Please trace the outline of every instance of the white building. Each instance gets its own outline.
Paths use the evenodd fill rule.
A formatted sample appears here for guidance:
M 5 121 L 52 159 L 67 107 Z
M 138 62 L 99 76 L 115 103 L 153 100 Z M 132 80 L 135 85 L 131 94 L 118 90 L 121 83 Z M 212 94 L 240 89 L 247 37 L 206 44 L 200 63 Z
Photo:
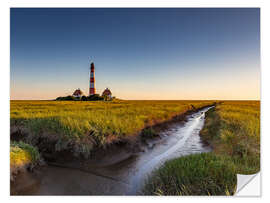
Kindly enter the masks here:
M 84 95 L 82 91 L 78 88 L 78 89 L 75 90 L 72 96 L 78 98 L 80 98 Z
M 110 99 L 112 99 L 112 95 L 111 91 L 107 88 L 103 91 L 102 96 L 105 96 L 109 98 Z

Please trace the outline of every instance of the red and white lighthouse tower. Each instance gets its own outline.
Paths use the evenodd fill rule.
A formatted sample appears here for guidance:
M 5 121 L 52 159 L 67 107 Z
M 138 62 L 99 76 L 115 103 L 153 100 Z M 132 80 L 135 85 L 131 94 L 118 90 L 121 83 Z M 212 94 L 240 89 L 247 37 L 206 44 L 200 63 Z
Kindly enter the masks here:
M 95 70 L 94 66 L 94 63 L 92 62 L 90 66 L 90 82 L 89 91 L 89 95 L 93 95 L 96 94 L 95 85 L 95 79 L 94 68 Z

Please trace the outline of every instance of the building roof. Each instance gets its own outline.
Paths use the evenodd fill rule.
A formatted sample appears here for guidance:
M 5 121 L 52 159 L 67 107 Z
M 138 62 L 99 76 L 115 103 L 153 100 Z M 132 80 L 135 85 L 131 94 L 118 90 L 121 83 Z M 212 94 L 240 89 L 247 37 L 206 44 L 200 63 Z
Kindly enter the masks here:
M 107 96 L 112 95 L 111 91 L 107 88 L 103 91 L 102 96 Z
M 83 95 L 83 93 L 79 88 L 75 90 L 73 94 L 73 96 L 79 96 Z

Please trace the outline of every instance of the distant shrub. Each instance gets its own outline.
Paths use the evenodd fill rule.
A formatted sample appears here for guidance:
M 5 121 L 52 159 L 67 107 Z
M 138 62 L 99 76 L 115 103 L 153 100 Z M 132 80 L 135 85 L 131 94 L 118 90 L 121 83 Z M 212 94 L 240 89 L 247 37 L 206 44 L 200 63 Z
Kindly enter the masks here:
M 57 96 L 56 101 L 60 101 L 63 100 L 63 97 L 58 97 Z
M 82 96 L 81 100 L 83 101 L 87 101 L 87 97 L 86 96 Z
M 93 94 L 95 95 L 91 95 L 87 97 L 88 102 L 89 101 L 93 101 L 104 100 L 104 97 L 103 97 L 98 94 Z
M 73 96 L 69 95 L 70 96 L 62 97 L 57 97 L 56 100 L 59 101 L 72 101 L 76 100 Z

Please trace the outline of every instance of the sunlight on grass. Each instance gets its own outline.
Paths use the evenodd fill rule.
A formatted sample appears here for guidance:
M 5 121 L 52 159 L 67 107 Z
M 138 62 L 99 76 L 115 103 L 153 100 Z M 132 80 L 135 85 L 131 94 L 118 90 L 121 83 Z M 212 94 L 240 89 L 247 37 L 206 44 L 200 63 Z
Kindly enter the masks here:
M 34 165 L 39 161 L 40 161 L 40 155 L 37 149 L 37 148 L 34 147 L 30 145 L 20 141 L 21 142 L 11 142 L 10 149 L 10 165 L 11 175 L 11 179 L 13 179 L 13 175 L 17 173 L 21 170 L 25 169 L 29 166 Z
M 252 174 L 257 173 L 260 169 L 260 101 L 226 101 L 220 103 L 214 108 L 209 110 L 206 114 L 205 124 L 200 133 L 202 141 L 208 144 L 213 148 L 213 152 L 186 156 L 178 158 L 174 160 L 168 161 L 150 177 L 145 186 L 144 193 L 148 195 L 233 195 L 236 187 L 236 174 Z
M 159 169 L 155 171 L 146 184 L 144 190 L 144 194 L 149 195 L 226 195 L 234 193 L 236 184 L 235 167 L 231 162 L 228 162 L 228 157 L 217 156 L 212 153 L 204 153 L 200 154 L 195 154 L 182 157 L 172 160 L 168 161 Z
M 133 135 L 138 135 L 143 128 L 168 120 L 175 116 L 186 112 L 194 107 L 198 108 L 215 103 L 212 101 L 114 101 L 110 102 L 98 101 L 35 101 L 11 101 L 11 109 L 10 113 L 11 121 L 11 127 L 23 127 L 27 132 L 28 138 L 33 145 L 39 136 L 54 141 L 57 151 L 62 150 L 67 147 L 76 148 L 87 157 L 94 146 L 101 146 L 103 147 L 112 142 L 115 142 Z M 78 155 L 77 150 L 73 152 Z

